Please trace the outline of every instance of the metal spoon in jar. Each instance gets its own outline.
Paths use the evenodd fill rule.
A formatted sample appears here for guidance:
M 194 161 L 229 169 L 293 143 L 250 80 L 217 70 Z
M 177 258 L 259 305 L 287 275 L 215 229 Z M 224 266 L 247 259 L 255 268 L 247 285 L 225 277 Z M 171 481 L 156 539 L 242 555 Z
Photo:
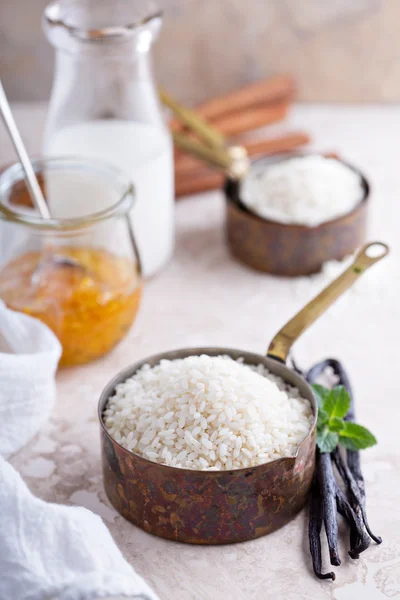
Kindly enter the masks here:
M 43 219 L 50 219 L 51 215 L 37 178 L 13 116 L 4 88 L 0 79 L 0 110 L 6 127 L 25 174 L 26 184 L 33 204 L 37 209 Z M 83 269 L 82 265 L 72 259 L 55 254 L 51 257 L 51 261 L 61 266 L 72 267 Z M 42 268 L 42 263 L 39 263 L 38 269 Z

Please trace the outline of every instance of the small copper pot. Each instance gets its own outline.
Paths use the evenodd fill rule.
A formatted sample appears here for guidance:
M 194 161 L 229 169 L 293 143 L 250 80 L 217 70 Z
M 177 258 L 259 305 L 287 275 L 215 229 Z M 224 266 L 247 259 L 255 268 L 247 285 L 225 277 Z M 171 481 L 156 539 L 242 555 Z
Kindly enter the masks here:
M 199 544 L 218 544 L 243 541 L 264 535 L 284 525 L 302 508 L 309 490 L 314 469 L 316 420 L 317 408 L 311 389 L 301 377 L 276 360 L 247 352 L 225 348 L 192 348 L 163 353 L 143 360 L 131 366 L 111 381 L 102 394 L 99 406 L 99 416 L 101 424 L 103 472 L 105 489 L 112 504 L 124 517 L 151 533 L 168 539 Z M 144 364 L 156 365 L 163 359 L 171 360 L 199 354 L 214 356 L 225 354 L 235 359 L 242 357 L 247 364 L 263 364 L 273 373 L 282 377 L 298 388 L 304 397 L 311 401 L 315 415 L 311 431 L 300 446 L 295 456 L 244 469 L 228 471 L 197 471 L 160 465 L 140 457 L 125 449 L 112 439 L 103 424 L 102 417 L 108 398 L 112 395 L 117 384 L 131 376 Z
M 240 199 L 240 182 L 228 179 L 224 187 L 226 202 L 226 233 L 228 245 L 231 253 L 236 259 L 257 270 L 277 275 L 292 276 L 306 275 L 320 271 L 324 262 L 331 260 L 340 260 L 351 254 L 365 241 L 368 201 L 370 188 L 366 179 L 359 171 L 350 165 L 343 163 L 360 175 L 363 192 L 363 198 L 350 213 L 314 227 L 285 224 L 262 218 L 251 211 Z M 272 159 L 261 159 L 267 164 L 302 155 L 291 154 Z
M 109 500 L 120 514 L 149 533 L 172 540 L 197 544 L 222 544 L 253 539 L 276 530 L 293 518 L 306 502 L 315 466 L 315 442 L 317 415 L 317 404 L 311 388 L 302 378 L 285 365 L 289 349 L 301 333 L 313 322 L 370 266 L 388 252 L 387 246 L 379 244 L 382 254 L 376 258 L 368 255 L 369 245 L 362 249 L 351 266 L 281 329 L 271 342 L 266 357 L 238 349 L 218 348 L 201 348 L 185 349 L 162 353 L 137 362 L 120 373 L 107 385 L 100 397 L 98 415 L 100 423 L 104 485 Z M 134 374 L 143 364 L 156 365 L 163 359 L 175 359 L 203 353 L 212 356 L 227 354 L 234 359 L 242 357 L 247 364 L 263 364 L 273 373 L 299 389 L 302 396 L 311 402 L 314 416 L 310 432 L 300 445 L 295 455 L 252 467 L 227 471 L 200 471 L 177 468 L 154 463 L 123 448 L 110 436 L 103 422 L 104 409 L 116 386 Z

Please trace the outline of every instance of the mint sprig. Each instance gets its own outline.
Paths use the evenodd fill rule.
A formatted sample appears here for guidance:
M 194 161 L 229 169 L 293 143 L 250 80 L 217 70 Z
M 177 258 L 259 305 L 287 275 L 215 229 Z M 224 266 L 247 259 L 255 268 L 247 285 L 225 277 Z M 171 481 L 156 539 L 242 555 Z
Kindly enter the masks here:
M 375 445 L 377 441 L 373 434 L 366 428 L 355 423 L 343 420 L 350 408 L 351 402 L 348 392 L 343 386 L 337 386 L 331 390 L 315 383 L 312 387 L 318 403 L 317 442 L 319 450 L 323 453 L 329 453 L 333 451 L 339 443 L 348 450 L 361 450 Z
M 374 435 L 369 430 L 362 426 L 351 422 L 344 422 L 344 428 L 340 431 L 339 438 L 340 443 L 347 449 L 356 451 L 375 445 L 377 441 Z

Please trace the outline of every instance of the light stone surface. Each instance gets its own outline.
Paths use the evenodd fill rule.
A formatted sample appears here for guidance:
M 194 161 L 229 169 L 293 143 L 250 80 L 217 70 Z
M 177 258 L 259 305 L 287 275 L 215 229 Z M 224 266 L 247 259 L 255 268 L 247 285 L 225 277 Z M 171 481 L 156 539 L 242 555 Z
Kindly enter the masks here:
M 96 404 L 102 388 L 115 373 L 132 362 L 153 353 L 186 346 L 215 345 L 236 347 L 262 353 L 277 330 L 337 272 L 337 265 L 324 275 L 293 280 L 257 274 L 230 260 L 223 235 L 223 202 L 220 192 L 181 201 L 177 208 L 177 249 L 172 263 L 157 277 L 147 283 L 138 320 L 125 340 L 106 358 L 85 367 L 61 371 L 57 377 L 58 397 L 54 415 L 38 436 L 12 459 L 33 492 L 45 500 L 85 506 L 101 515 L 125 556 L 156 590 L 162 600 L 372 600 L 400 597 L 400 477 L 399 442 L 398 351 L 400 308 L 399 236 L 400 194 L 399 141 L 400 107 L 295 106 L 288 123 L 312 131 L 317 149 L 338 151 L 368 174 L 373 187 L 368 238 L 384 240 L 393 246 L 391 256 L 372 268 L 295 346 L 295 356 L 301 365 L 308 366 L 327 355 L 341 358 L 348 369 L 356 394 L 358 421 L 372 429 L 380 443 L 363 454 L 369 517 L 372 528 L 385 539 L 381 546 L 372 545 L 356 562 L 347 557 L 347 538 L 343 535 L 341 544 L 342 566 L 336 569 L 336 582 L 317 581 L 311 573 L 307 537 L 307 515 L 305 510 L 283 529 L 256 541 L 222 547 L 197 547 L 170 542 L 150 536 L 121 518 L 108 503 L 102 486 Z M 31 152 L 38 151 L 43 120 L 43 107 L 18 106 L 15 113 Z M 12 159 L 12 151 L 0 127 L 0 163 Z M 326 545 L 323 541 L 324 569 L 328 569 Z

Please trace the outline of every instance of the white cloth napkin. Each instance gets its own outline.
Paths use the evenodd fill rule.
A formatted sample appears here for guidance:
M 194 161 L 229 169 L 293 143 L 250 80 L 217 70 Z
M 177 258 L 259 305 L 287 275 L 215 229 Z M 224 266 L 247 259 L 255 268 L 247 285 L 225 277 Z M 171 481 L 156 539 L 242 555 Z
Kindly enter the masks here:
M 157 600 L 156 596 L 145 582 L 124 559 L 100 517 L 83 508 L 51 504 L 34 497 L 16 471 L 5 459 L 20 448 L 35 434 L 51 412 L 55 398 L 55 373 L 61 353 L 60 344 L 52 332 L 36 319 L 10 310 L 0 300 L 0 595 L 0 600 L 90 600 L 96 598 L 132 598 L 143 600 Z
M 25 445 L 28 440 L 35 435 L 52 411 L 55 399 L 55 374 L 61 353 L 61 346 L 54 334 L 39 321 L 26 315 L 9 310 L 0 299 L 0 455 L 7 457 Z

